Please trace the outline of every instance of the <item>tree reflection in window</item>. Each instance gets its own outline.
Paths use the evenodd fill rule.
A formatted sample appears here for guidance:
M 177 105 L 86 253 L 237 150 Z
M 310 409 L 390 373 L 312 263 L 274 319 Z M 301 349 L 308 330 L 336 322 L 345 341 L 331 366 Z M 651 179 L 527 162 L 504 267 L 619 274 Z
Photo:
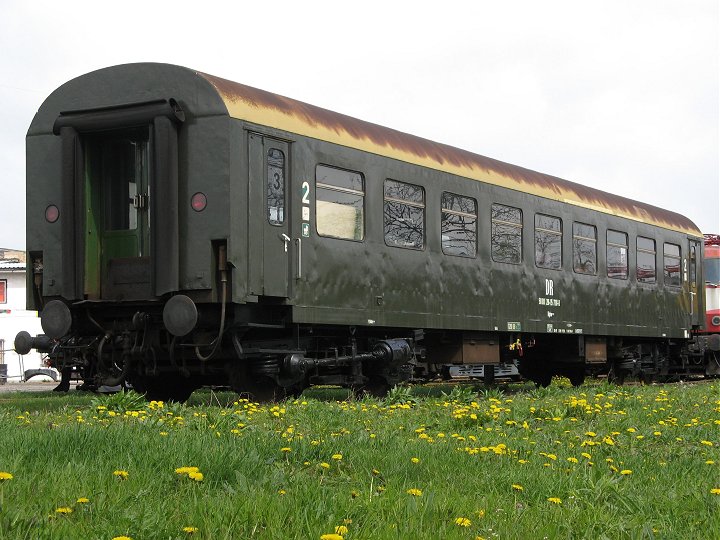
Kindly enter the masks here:
M 477 204 L 475 199 L 447 192 L 443 192 L 441 201 L 442 205 L 441 224 L 442 249 L 444 254 L 466 257 L 476 257 L 477 221 Z
M 267 218 L 269 222 L 274 225 L 281 225 L 284 221 L 284 202 L 285 180 L 285 155 L 280 149 L 270 148 L 267 154 Z
M 608 230 L 607 235 L 607 277 L 614 279 L 628 279 L 628 242 L 626 233 Z
M 516 264 L 520 264 L 522 259 L 522 212 L 520 209 L 498 204 L 493 204 L 491 208 L 491 255 L 493 261 Z
M 573 268 L 576 273 L 595 275 L 597 267 L 596 236 L 596 230 L 594 226 L 577 222 L 573 224 Z
M 424 224 L 425 198 L 424 189 L 420 186 L 386 179 L 384 187 L 384 225 L 385 241 L 387 245 L 412 249 L 424 249 Z
M 656 283 L 656 259 L 655 242 L 653 239 L 637 236 L 637 281 L 641 283 Z
M 537 267 L 555 269 L 561 269 L 562 265 L 562 223 L 559 218 L 536 213 L 535 218 L 535 259 Z
M 680 269 L 681 257 L 680 246 L 672 244 L 664 243 L 664 284 L 672 286 L 681 286 Z

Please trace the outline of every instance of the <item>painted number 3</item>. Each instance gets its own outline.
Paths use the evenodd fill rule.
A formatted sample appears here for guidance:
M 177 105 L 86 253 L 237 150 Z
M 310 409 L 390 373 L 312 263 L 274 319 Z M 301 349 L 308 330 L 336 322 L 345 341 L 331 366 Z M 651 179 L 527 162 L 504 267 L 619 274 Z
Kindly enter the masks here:
M 304 181 L 301 186 L 302 192 L 302 203 L 305 204 L 309 205 L 310 203 L 309 199 L 310 187 L 309 182 L 305 181 Z

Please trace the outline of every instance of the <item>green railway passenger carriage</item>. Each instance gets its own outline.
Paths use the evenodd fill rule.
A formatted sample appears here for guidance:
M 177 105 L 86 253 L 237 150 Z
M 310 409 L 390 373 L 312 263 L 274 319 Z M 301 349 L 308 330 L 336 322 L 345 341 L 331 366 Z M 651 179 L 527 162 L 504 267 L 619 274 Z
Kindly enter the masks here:
M 691 221 L 681 215 L 362 121 L 185 68 L 161 64 L 131 64 L 107 68 L 73 79 L 48 96 L 36 115 L 27 134 L 27 249 L 33 272 L 28 278 L 28 306 L 41 312 L 44 336 L 17 335 L 16 348 L 20 354 L 34 348 L 47 352 L 53 366 L 80 369 L 86 381 L 98 385 L 128 382 L 153 398 L 182 400 L 201 384 L 228 385 L 262 400 L 297 392 L 311 384 L 337 384 L 378 393 L 400 381 L 436 376 L 449 366 L 478 367 L 518 361 L 521 373 L 543 385 L 559 373 L 579 384 L 588 368 L 607 369 L 617 378 L 633 371 L 659 376 L 711 370 L 692 346 L 691 332 L 703 324 L 702 234 Z

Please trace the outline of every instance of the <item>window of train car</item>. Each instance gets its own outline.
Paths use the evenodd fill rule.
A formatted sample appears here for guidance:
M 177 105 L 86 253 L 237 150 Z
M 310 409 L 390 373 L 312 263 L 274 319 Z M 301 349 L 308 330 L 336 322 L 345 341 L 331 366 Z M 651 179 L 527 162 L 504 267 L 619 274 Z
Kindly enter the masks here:
M 316 165 L 316 229 L 319 235 L 329 237 L 358 241 L 362 241 L 364 237 L 364 212 L 365 190 L 364 176 L 359 172 L 347 170 L 321 165 Z
M 491 256 L 493 261 L 515 264 L 520 264 L 522 260 L 522 212 L 520 209 L 498 204 L 493 204 L 491 208 Z
M 442 205 L 441 224 L 442 252 L 451 255 L 475 258 L 477 250 L 477 203 L 475 199 L 443 191 L 441 201 Z
M 275 225 L 280 225 L 284 223 L 285 183 L 285 157 L 283 151 L 273 148 L 269 148 L 267 154 L 267 218 L 270 224 Z
M 384 185 L 384 227 L 385 243 L 390 246 L 422 250 L 424 246 L 425 198 L 425 192 L 423 187 L 415 185 L 387 179 Z
M 535 214 L 535 262 L 538 267 L 560 270 L 562 266 L 562 222 L 560 218 L 541 214 Z
M 626 233 L 611 230 L 607 230 L 607 277 L 614 279 L 628 279 L 628 237 Z
M 595 226 L 577 222 L 573 222 L 573 268 L 576 273 L 595 275 L 597 271 L 597 239 Z
M 679 245 L 664 243 L 663 249 L 664 255 L 664 284 L 671 286 L 681 286 L 681 281 L 680 267 L 681 263 L 681 249 Z
M 637 238 L 637 281 L 641 283 L 656 283 L 656 261 L 655 240 L 639 236 Z

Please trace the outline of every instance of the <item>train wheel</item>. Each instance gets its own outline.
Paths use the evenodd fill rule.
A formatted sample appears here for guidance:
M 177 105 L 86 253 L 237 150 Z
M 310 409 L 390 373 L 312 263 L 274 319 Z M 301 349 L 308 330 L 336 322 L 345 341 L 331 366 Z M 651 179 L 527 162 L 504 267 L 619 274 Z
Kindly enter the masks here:
M 577 387 L 581 386 L 584 382 L 585 378 L 585 371 L 583 366 L 577 368 L 572 370 L 568 375 L 568 377 L 573 387 Z
M 550 386 L 552 379 L 552 374 L 547 372 L 543 373 L 535 374 L 535 377 L 531 380 L 535 383 L 537 387 L 542 387 L 544 388 Z
M 384 377 L 378 376 L 371 376 L 365 384 L 352 387 L 353 394 L 359 399 L 367 397 L 382 398 L 386 397 L 391 388 L 390 385 Z
M 186 401 L 198 386 L 194 381 L 179 374 L 165 374 L 167 375 L 153 377 L 147 376 L 135 377 L 130 381 L 135 391 L 144 395 L 148 401 L 154 401 L 175 402 L 182 403 Z
M 615 384 L 619 386 L 623 385 L 627 374 L 626 370 L 620 369 L 617 365 L 613 364 L 610 369 L 608 373 L 607 378 L 608 383 Z

